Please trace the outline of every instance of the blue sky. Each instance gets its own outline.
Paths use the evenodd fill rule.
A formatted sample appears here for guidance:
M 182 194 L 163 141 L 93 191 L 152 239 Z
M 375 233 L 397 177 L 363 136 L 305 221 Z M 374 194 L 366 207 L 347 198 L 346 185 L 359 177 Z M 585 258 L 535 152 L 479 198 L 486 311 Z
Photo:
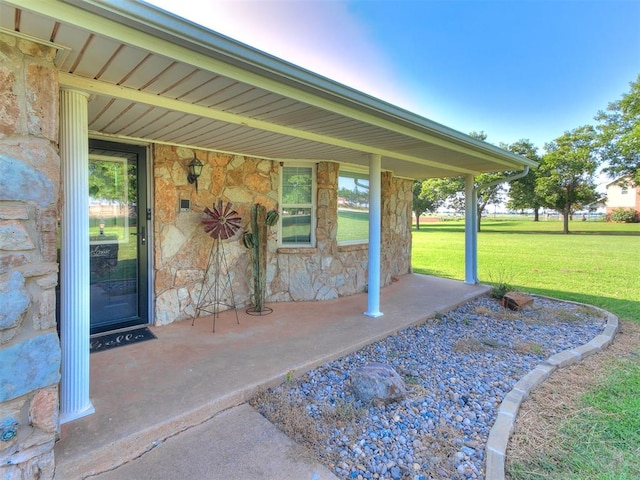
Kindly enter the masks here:
M 518 0 L 489 1 L 364 0 L 151 0 L 158 6 L 269 53 L 465 133 L 484 130 L 490 143 L 512 142 L 526 137 L 540 147 L 568 131 L 585 124 L 595 124 L 595 114 L 629 90 L 629 82 L 634 81 L 640 72 L 640 1 Z

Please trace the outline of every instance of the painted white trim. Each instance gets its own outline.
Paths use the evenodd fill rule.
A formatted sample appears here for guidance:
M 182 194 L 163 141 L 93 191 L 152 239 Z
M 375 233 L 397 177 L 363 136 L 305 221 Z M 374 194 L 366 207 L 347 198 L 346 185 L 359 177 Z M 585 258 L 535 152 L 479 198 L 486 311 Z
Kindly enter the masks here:
M 120 135 L 114 135 L 104 134 L 99 132 L 93 131 L 89 131 L 89 140 L 99 140 L 130 145 L 145 147 L 150 147 L 152 143 L 163 143 L 161 142 L 151 142 L 150 140 L 132 137 L 128 137 Z
M 154 163 L 153 153 L 153 149 L 151 145 L 146 145 L 146 177 L 147 183 L 146 187 L 147 197 L 147 206 L 151 211 L 151 220 L 147 220 L 147 275 L 148 279 L 147 290 L 147 308 L 148 306 L 147 314 L 148 324 L 153 325 L 155 320 L 155 300 L 156 302 L 154 275 L 155 270 L 154 265 L 155 257 L 154 252 L 155 244 L 154 225 L 155 211 L 154 192 L 155 192 L 153 183 L 154 175 L 153 167 Z
M 278 221 L 278 248 L 316 248 L 317 210 L 317 164 L 306 162 L 281 162 L 279 174 L 278 208 L 280 213 Z M 311 212 L 310 239 L 310 243 L 283 243 L 282 238 L 282 223 L 284 218 L 283 211 L 284 210 L 282 198 L 283 190 L 283 175 L 285 167 L 302 167 L 311 169 L 312 184 L 311 189 L 311 205 L 307 204 L 288 204 L 286 205 L 302 208 L 310 208 Z
M 352 173 L 369 175 L 369 166 L 360 165 L 356 165 L 349 163 L 343 162 L 339 162 L 339 171 L 344 171 Z

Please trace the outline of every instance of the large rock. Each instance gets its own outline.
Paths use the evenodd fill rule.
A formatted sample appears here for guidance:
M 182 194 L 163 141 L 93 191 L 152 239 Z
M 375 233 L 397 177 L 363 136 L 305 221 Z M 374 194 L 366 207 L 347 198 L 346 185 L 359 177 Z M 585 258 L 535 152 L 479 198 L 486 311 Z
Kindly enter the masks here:
M 523 293 L 517 292 L 508 292 L 503 296 L 502 301 L 502 306 L 511 310 L 518 311 L 525 307 L 533 304 L 533 298 L 529 295 Z
M 378 363 L 372 363 L 353 372 L 351 378 L 351 385 L 355 395 L 360 400 L 365 403 L 374 402 L 388 403 L 403 398 L 408 392 L 404 381 L 396 371 L 391 366 Z

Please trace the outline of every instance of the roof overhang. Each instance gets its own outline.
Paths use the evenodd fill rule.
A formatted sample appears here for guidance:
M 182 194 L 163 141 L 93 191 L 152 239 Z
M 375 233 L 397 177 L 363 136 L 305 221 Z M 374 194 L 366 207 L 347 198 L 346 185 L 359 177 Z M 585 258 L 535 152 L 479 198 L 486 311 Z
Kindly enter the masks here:
M 402 177 L 423 178 L 523 169 L 525 165 L 536 166 L 536 162 L 488 144 L 267 54 L 145 3 L 120 0 L 0 0 L 0 28 L 6 33 L 12 33 L 50 45 L 58 50 L 56 61 L 61 86 L 89 92 L 89 131 L 91 135 L 141 142 L 172 144 L 282 161 L 291 160 L 331 161 L 356 165 L 368 165 L 370 153 L 382 157 L 382 168 Z

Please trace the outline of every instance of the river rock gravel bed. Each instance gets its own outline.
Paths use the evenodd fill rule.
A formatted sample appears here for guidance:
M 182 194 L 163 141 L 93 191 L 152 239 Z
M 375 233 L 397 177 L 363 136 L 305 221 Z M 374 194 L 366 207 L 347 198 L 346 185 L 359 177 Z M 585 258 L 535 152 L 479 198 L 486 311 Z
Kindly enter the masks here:
M 467 303 L 454 310 L 427 320 L 421 325 L 408 328 L 342 358 L 324 365 L 259 395 L 251 404 L 289 435 L 306 444 L 323 463 L 341 479 L 484 479 L 485 444 L 501 401 L 519 379 L 554 353 L 585 344 L 601 332 L 606 321 L 597 309 L 535 296 L 533 306 L 516 313 L 507 310 L 496 300 L 487 296 Z M 410 392 L 403 400 L 386 404 L 363 404 L 354 397 L 350 387 L 351 371 L 373 362 L 391 365 L 404 379 Z M 296 424 L 295 415 L 306 417 L 300 425 L 309 422 L 314 435 L 307 434 Z M 292 409 L 283 413 L 282 400 Z

